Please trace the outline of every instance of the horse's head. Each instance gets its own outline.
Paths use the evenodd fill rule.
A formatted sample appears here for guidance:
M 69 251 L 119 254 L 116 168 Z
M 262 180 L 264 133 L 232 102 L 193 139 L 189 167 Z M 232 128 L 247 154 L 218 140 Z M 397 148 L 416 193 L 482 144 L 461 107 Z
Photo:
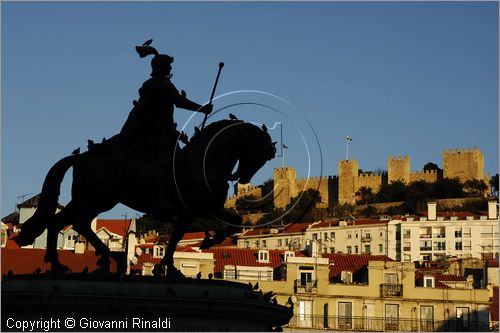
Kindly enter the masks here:
M 245 125 L 237 137 L 237 153 L 239 162 L 238 167 L 232 178 L 242 184 L 249 183 L 252 178 L 259 169 L 268 161 L 275 157 L 276 151 L 275 146 L 276 142 L 272 142 L 270 135 L 267 133 L 267 129 L 264 125 L 262 129 L 254 125 L 248 123 L 244 123 Z

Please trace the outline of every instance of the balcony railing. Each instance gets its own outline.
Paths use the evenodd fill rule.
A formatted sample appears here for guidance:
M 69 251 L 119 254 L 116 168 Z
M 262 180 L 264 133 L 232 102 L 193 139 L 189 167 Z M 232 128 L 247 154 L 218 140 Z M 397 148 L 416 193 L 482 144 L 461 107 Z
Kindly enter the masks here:
M 429 234 L 420 234 L 420 238 L 431 238 L 431 235 Z
M 430 246 L 422 246 L 424 247 L 420 247 L 420 251 L 431 251 L 432 249 L 432 247 Z
M 381 284 L 380 287 L 380 293 L 381 297 L 401 296 L 402 296 L 403 290 L 403 286 L 400 284 Z
M 302 280 L 298 279 L 299 280 L 295 280 L 294 288 L 296 293 L 305 292 L 312 292 L 316 291 L 317 285 L 317 281 L 315 280 L 309 280 L 311 281 L 306 280 Z
M 393 331 L 406 332 L 455 332 L 459 331 L 464 332 L 479 332 L 488 330 L 488 322 L 469 321 L 464 325 L 463 320 L 458 320 L 454 318 L 446 321 L 441 321 L 417 319 L 397 318 L 372 317 L 334 316 L 305 315 L 296 314 L 285 327 L 292 328 L 297 328 L 301 331 L 306 329 L 331 331 L 335 330 L 348 331 L 360 331 L 383 332 Z
M 371 242 L 372 240 L 371 236 L 363 236 L 361 239 L 362 242 Z

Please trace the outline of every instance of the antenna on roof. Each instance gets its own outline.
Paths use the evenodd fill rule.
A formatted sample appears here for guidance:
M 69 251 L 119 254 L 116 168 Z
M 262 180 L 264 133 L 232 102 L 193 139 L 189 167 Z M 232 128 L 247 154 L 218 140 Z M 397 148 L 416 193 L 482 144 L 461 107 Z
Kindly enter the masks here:
M 34 193 L 33 192 L 29 192 L 31 193 L 28 193 L 17 196 L 17 199 L 21 198 L 21 202 L 22 204 L 25 200 L 25 196 L 26 197 L 30 195 Z M 15 204 L 15 211 L 17 211 L 17 204 Z

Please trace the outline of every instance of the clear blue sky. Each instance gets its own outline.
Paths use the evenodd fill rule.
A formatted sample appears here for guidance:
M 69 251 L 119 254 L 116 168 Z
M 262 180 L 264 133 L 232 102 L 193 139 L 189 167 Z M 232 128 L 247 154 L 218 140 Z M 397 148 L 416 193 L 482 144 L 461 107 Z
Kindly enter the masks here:
M 272 124 L 277 121 L 283 122 L 284 142 L 290 147 L 286 152 L 286 164 L 295 166 L 300 176 L 308 175 L 308 162 L 304 141 L 310 149 L 310 175 L 337 175 L 337 162 L 346 156 L 346 134 L 354 139 L 349 145 L 349 158 L 358 160 L 362 170 L 387 169 L 387 156 L 409 155 L 412 170 L 421 170 L 428 161 L 442 166 L 442 149 L 477 147 L 485 154 L 485 172 L 493 174 L 498 172 L 499 151 L 498 58 L 498 2 L 327 2 L 305 3 L 292 2 L 258 3 L 234 2 L 200 3 L 156 2 L 144 3 L 122 2 L 2 2 L 1 189 L 1 217 L 9 214 L 24 193 L 37 193 L 50 166 L 77 147 L 85 148 L 87 139 L 98 141 L 119 131 L 137 97 L 137 90 L 150 73 L 149 59 L 139 59 L 133 48 L 151 37 L 158 51 L 175 57 L 172 82 L 197 102 L 208 100 L 220 60 L 225 62 L 216 94 L 224 94 L 241 90 L 256 90 L 275 95 L 283 100 L 261 93 L 237 93 L 215 100 L 215 109 L 239 102 L 266 103 L 270 108 L 251 106 L 226 109 L 212 118 L 227 117 L 228 110 L 243 119 Z M 282 164 L 279 156 L 255 177 L 255 184 L 272 177 L 272 168 Z M 118 207 L 102 217 L 121 218 L 121 214 L 136 215 L 124 207 Z M 175 116 L 181 127 L 191 114 L 188 110 L 177 110 Z M 66 177 L 60 202 L 65 205 L 69 199 L 69 181 Z M 197 117 L 186 126 L 189 133 L 203 118 Z M 279 141 L 279 130 L 272 134 Z M 315 134 L 321 149 L 321 160 Z

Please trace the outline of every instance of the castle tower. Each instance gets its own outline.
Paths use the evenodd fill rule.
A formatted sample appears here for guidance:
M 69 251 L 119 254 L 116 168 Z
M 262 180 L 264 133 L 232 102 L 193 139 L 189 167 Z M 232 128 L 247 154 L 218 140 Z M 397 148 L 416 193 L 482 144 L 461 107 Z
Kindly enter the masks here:
M 410 158 L 408 156 L 388 157 L 388 183 L 396 181 L 402 181 L 409 185 L 410 179 Z
M 484 180 L 484 155 L 478 148 L 470 149 L 452 149 L 443 151 L 443 178 L 451 178 L 458 177 L 463 182 L 467 180 L 475 179 Z
M 357 187 L 356 185 L 358 177 L 358 161 L 354 160 L 340 160 L 338 164 L 338 200 L 340 204 L 348 203 L 351 204 L 355 204 L 355 194 Z
M 291 167 L 279 167 L 274 169 L 274 204 L 275 208 L 285 208 L 290 202 L 292 198 L 298 196 L 298 190 L 296 184 L 296 172 L 295 168 Z

